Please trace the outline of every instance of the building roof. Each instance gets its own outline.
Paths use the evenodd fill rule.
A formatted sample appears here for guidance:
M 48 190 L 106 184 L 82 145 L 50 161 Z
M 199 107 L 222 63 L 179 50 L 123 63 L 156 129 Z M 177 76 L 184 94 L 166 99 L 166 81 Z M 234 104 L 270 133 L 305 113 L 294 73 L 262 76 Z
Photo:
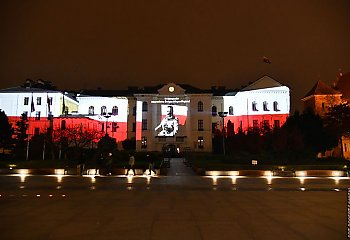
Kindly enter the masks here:
M 23 87 L 12 87 L 10 88 L 0 89 L 0 93 L 15 93 L 22 92 L 37 93 L 61 93 L 60 91 L 52 90 L 43 89 L 39 88 Z
M 314 86 L 304 97 L 304 98 L 315 95 L 330 95 L 341 94 L 340 92 L 332 88 L 326 84 L 321 81 L 317 81 L 317 82 Z
M 338 78 L 338 81 L 336 85 L 336 89 L 342 93 L 343 98 L 350 100 L 350 71 L 349 73 L 343 74 Z
M 272 78 L 266 75 L 256 81 L 252 83 L 246 87 L 242 88 L 241 91 L 246 91 L 262 89 L 267 88 L 279 87 L 284 86 L 284 85 Z

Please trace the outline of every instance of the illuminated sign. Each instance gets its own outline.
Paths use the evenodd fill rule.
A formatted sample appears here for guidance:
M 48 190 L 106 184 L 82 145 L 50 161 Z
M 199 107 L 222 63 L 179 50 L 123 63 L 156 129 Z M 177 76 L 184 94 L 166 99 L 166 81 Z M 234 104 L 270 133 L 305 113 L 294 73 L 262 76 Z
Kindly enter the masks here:
M 178 97 L 168 97 L 170 98 L 166 98 L 158 100 L 152 100 L 151 103 L 162 104 L 169 104 L 190 103 L 190 100 L 186 99 L 181 99 Z

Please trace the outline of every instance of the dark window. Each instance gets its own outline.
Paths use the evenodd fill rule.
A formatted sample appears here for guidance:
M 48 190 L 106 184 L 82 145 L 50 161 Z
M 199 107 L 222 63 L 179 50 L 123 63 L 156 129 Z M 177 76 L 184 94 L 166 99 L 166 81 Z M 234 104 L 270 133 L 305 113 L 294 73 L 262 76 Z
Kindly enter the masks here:
M 112 115 L 118 115 L 118 107 L 117 106 L 113 106 L 112 111 Z
M 136 106 L 134 106 L 132 110 L 132 116 L 136 116 Z
M 147 130 L 147 119 L 142 119 L 142 130 Z
M 255 102 L 256 101 L 252 102 L 252 111 L 258 111 L 257 107 L 257 103 Z
M 325 103 L 323 101 L 322 103 L 322 109 L 326 108 L 325 107 Z
M 37 97 L 37 105 L 41 105 L 41 97 Z
M 136 132 L 136 122 L 133 122 L 132 125 L 132 132 Z
M 53 101 L 53 99 L 54 98 L 50 97 L 48 99 L 48 104 L 51 105 L 52 105 Z
M 212 116 L 217 116 L 217 107 L 216 106 L 212 106 Z
M 142 105 L 142 110 L 143 112 L 147 112 L 148 110 L 148 103 L 147 102 L 143 102 Z
M 203 120 L 198 120 L 198 131 L 203 131 L 204 129 L 204 125 Z
M 29 103 L 29 97 L 24 97 L 24 105 L 28 105 Z
M 265 100 L 263 103 L 263 110 L 265 111 L 269 111 L 268 106 L 268 104 Z
M 101 115 L 106 115 L 107 114 L 107 110 L 106 106 L 102 106 L 101 109 Z
M 264 119 L 263 124 L 264 129 L 269 129 L 270 127 L 269 120 L 265 120 Z
M 61 129 L 64 130 L 66 129 L 66 122 L 67 121 L 63 120 L 61 122 Z
M 94 115 L 94 107 L 92 106 L 90 106 L 88 110 L 88 114 L 90 115 Z
M 229 115 L 234 115 L 233 107 L 231 105 L 229 108 Z
M 184 142 L 184 137 L 176 137 L 176 142 Z
M 217 123 L 212 123 L 212 133 L 215 133 L 217 129 Z
M 112 132 L 116 132 L 118 127 L 117 123 L 116 122 L 112 122 Z
M 204 148 L 204 138 L 200 136 L 199 138 L 198 136 L 198 148 Z
M 141 148 L 147 148 L 147 138 L 146 137 L 142 137 L 141 140 Z
M 274 120 L 274 128 L 280 128 L 280 120 Z
M 34 135 L 36 135 L 36 136 L 40 134 L 40 129 L 39 128 L 35 128 L 34 131 Z
M 273 105 L 274 111 L 281 111 L 279 109 L 278 102 L 276 101 L 274 101 Z
M 254 129 L 258 129 L 259 128 L 259 124 L 258 120 L 253 120 L 253 127 Z
M 35 116 L 35 120 L 40 120 L 40 111 L 37 111 Z
M 200 101 L 198 103 L 198 112 L 203 112 L 203 103 L 204 102 Z
M 102 123 L 101 126 L 101 132 L 104 132 L 104 123 Z

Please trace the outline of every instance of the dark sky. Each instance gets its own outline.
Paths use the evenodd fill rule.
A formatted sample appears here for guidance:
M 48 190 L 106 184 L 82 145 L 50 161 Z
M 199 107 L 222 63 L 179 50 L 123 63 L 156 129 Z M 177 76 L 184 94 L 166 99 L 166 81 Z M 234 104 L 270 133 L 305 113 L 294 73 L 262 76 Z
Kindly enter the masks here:
M 171 82 L 191 84 L 200 88 L 209 88 L 214 85 L 224 85 L 231 88 L 237 88 L 266 74 L 291 87 L 293 109 L 301 109 L 300 98 L 306 94 L 318 79 L 330 84 L 335 78 L 340 68 L 344 72 L 350 72 L 350 0 L 257 0 L 253 1 L 187 0 L 111 0 L 107 1 L 75 0 L 51 0 L 33 1 L 0 0 L 0 88 L 17 86 L 29 78 L 34 80 L 40 78 L 51 81 L 61 89 L 103 88 L 124 89 L 128 86 L 147 86 Z M 263 63 L 262 56 L 268 56 L 272 64 Z

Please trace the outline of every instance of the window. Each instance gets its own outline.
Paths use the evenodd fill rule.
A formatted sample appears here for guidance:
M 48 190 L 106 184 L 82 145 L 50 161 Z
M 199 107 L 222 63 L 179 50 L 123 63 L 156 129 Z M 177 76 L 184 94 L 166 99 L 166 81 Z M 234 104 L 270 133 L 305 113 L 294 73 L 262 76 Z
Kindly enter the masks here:
M 92 106 L 90 106 L 88 110 L 88 114 L 90 115 L 94 115 L 94 107 Z
M 35 116 L 35 120 L 40 120 L 40 111 L 37 111 Z
M 147 112 L 148 110 L 148 103 L 147 102 L 143 102 L 142 105 L 142 110 L 143 112 Z
M 142 119 L 142 130 L 147 130 L 147 119 Z
M 116 132 L 118 127 L 117 123 L 116 122 L 112 122 L 112 132 Z
M 47 101 L 48 103 L 48 105 L 52 105 L 53 99 L 52 97 L 49 97 Z
M 264 119 L 263 124 L 264 129 L 269 129 L 270 127 L 269 120 L 265 120 Z
M 229 115 L 234 115 L 233 107 L 231 105 L 229 108 Z
M 106 106 L 102 106 L 101 109 L 101 115 L 106 115 L 107 114 L 107 110 Z
M 204 102 L 200 101 L 198 103 L 198 112 L 203 112 L 203 103 Z
M 274 120 L 274 128 L 280 128 L 280 120 Z
M 40 134 L 40 129 L 39 128 L 35 128 L 34 131 L 34 135 L 36 135 L 36 136 Z
M 200 136 L 200 138 L 199 136 L 197 142 L 198 140 L 198 148 L 202 148 L 200 149 L 204 148 L 204 138 Z
M 204 125 L 203 120 L 198 120 L 198 131 L 203 131 L 204 129 Z
M 164 136 L 160 136 L 159 138 L 158 136 L 159 142 L 166 142 L 166 137 Z
M 254 100 L 252 103 L 252 111 L 258 111 L 257 106 L 257 104 Z
M 279 109 L 278 102 L 276 101 L 274 101 L 273 106 L 274 111 L 281 111 Z
M 112 109 L 112 115 L 118 115 L 118 107 L 117 106 L 113 106 Z
M 263 110 L 265 111 L 269 111 L 268 106 L 268 105 L 267 101 L 264 101 L 263 104 Z
M 323 101 L 322 103 L 322 109 L 326 108 L 325 107 L 325 103 Z
M 29 97 L 24 97 L 24 105 L 28 105 L 29 103 Z
M 37 105 L 41 105 L 41 97 L 37 97 Z
M 136 106 L 134 106 L 132 110 L 132 116 L 136 116 Z
M 136 122 L 133 122 L 132 125 L 132 132 L 136 132 Z
M 253 127 L 254 129 L 258 129 L 259 128 L 259 124 L 258 120 L 253 120 Z
M 217 107 L 216 106 L 212 106 L 212 116 L 217 116 Z
M 176 137 L 176 142 L 184 142 L 184 137 Z
M 22 120 L 27 120 L 28 118 L 28 112 L 26 111 L 24 111 L 22 115 Z
M 66 122 L 67 121 L 63 120 L 61 122 L 61 129 L 64 130 L 66 129 Z
M 141 148 L 147 148 L 147 138 L 146 137 L 142 137 L 141 140 Z

